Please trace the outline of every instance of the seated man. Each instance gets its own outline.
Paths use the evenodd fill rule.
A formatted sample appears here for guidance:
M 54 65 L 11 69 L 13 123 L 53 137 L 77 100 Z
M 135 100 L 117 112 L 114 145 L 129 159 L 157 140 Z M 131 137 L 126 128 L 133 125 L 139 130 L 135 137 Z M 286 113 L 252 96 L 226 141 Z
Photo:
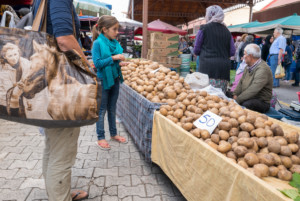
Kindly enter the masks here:
M 245 69 L 242 77 L 234 92 L 233 91 L 234 98 L 239 104 L 247 108 L 261 113 L 265 113 L 269 110 L 270 106 L 270 101 L 272 97 L 272 90 L 273 82 L 272 73 L 270 67 L 264 61 L 260 59 L 261 57 L 261 51 L 258 45 L 254 44 L 250 44 L 245 47 L 244 54 L 244 59 L 247 65 Z

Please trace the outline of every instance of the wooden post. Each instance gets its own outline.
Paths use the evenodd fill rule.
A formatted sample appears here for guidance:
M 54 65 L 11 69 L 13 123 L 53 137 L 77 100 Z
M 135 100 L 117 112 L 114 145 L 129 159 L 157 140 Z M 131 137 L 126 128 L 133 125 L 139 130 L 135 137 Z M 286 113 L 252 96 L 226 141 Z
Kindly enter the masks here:
M 132 14 L 131 19 L 134 20 L 134 0 L 132 0 L 131 3 L 132 6 L 131 7 L 132 11 L 131 16 Z
M 147 58 L 148 44 L 148 37 L 147 39 L 148 31 L 147 27 L 148 25 L 148 0 L 143 0 L 143 37 L 142 54 L 142 58 Z
M 254 3 L 253 5 L 253 0 L 250 0 L 249 3 L 250 11 L 249 18 L 249 22 L 252 22 L 253 12 L 253 7 Z

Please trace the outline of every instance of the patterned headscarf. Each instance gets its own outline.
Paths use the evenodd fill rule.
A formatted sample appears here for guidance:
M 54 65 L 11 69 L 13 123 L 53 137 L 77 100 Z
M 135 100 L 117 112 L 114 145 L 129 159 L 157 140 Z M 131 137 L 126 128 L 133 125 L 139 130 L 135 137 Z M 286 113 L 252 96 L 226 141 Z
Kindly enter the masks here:
M 221 7 L 217 5 L 215 5 L 208 7 L 206 10 L 206 14 L 205 19 L 207 24 L 213 22 L 217 22 L 223 24 L 224 18 L 224 13 Z

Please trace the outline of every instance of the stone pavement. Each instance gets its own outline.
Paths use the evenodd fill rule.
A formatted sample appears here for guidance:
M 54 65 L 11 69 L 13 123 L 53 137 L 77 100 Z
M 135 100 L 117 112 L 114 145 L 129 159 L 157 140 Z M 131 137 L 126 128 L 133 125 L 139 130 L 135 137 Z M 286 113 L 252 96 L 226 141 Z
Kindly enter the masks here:
M 110 142 L 112 149 L 109 151 L 100 150 L 95 144 L 96 139 L 95 129 L 95 125 L 91 126 L 82 127 L 78 143 L 78 150 L 77 159 L 72 171 L 72 188 L 86 190 L 89 194 L 89 201 L 184 201 L 185 199 L 174 185 L 157 165 L 145 162 L 144 158 L 135 145 L 131 138 L 125 130 L 122 124 L 118 124 L 118 132 L 129 139 L 128 144 L 121 144 L 114 142 Z M 42 175 L 42 156 L 44 145 L 43 137 L 39 132 L 37 127 L 0 120 L 0 200 L 15 200 L 22 201 L 47 200 L 44 181 Z M 107 121 L 105 127 L 108 128 Z

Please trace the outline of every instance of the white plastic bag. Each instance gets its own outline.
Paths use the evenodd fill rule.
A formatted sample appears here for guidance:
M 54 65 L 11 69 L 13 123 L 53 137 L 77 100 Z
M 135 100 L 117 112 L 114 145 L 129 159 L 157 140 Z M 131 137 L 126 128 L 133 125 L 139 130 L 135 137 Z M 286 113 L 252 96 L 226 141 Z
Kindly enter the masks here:
M 207 93 L 211 95 L 215 95 L 226 100 L 230 101 L 233 100 L 229 98 L 223 93 L 222 89 L 213 87 L 214 86 L 210 85 L 206 87 L 200 90 L 202 91 L 206 91 Z
M 7 27 L 11 28 L 15 28 L 16 26 L 14 19 L 14 15 L 10 12 L 9 11 L 5 11 L 2 17 L 0 26 L 3 27 L 5 27 L 6 17 L 8 15 L 12 16 L 11 17 L 9 24 L 9 26 Z
M 185 82 L 189 84 L 192 90 L 199 90 L 204 88 L 208 86 L 209 84 L 209 78 L 207 74 L 204 74 L 197 72 L 194 73 L 186 75 Z

